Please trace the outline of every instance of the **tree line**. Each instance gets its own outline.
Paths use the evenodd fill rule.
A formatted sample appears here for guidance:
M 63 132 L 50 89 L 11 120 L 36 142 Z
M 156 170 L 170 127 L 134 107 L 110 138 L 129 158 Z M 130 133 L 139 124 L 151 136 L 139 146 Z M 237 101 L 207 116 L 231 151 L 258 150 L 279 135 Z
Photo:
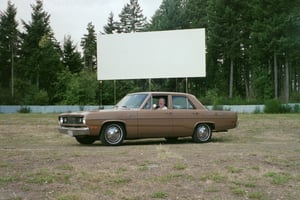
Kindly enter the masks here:
M 70 35 L 66 35 L 62 45 L 55 38 L 50 23 L 50 14 L 44 10 L 42 0 L 36 0 L 32 6 L 31 20 L 27 22 L 21 20 L 20 24 L 16 19 L 17 9 L 12 2 L 8 0 L 7 9 L 0 12 L 0 104 L 44 105 L 51 104 L 60 104 L 83 105 L 87 104 L 98 105 L 113 104 L 128 92 L 132 92 L 148 90 L 157 90 L 187 92 L 191 93 L 207 104 L 260 103 L 272 99 L 279 99 L 285 102 L 300 102 L 300 2 L 296 0 L 285 1 L 281 0 L 268 1 L 252 0 L 247 1 L 229 0 L 164 0 L 149 21 L 144 15 L 138 0 L 130 0 L 122 9 L 117 17 L 111 12 L 101 34 L 114 34 L 136 32 L 186 29 L 195 28 L 206 28 L 206 68 L 207 76 L 203 78 L 190 78 L 139 80 L 97 81 L 96 75 L 97 65 L 97 46 L 95 26 L 91 22 L 87 24 L 86 32 L 81 39 L 82 52 L 78 51 L 78 47 L 74 43 Z M 19 26 L 23 27 L 23 32 L 19 31 Z

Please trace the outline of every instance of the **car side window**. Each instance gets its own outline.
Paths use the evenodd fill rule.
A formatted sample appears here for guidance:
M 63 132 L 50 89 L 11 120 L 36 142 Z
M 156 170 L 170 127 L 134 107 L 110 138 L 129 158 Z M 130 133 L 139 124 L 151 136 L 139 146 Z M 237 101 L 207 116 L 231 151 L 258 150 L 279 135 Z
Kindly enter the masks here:
M 168 96 L 164 96 L 158 95 L 160 96 L 153 96 L 152 99 L 153 99 L 152 106 L 153 109 L 161 109 L 159 103 L 160 105 L 160 99 L 163 99 L 163 105 L 162 105 L 166 110 L 168 106 Z
M 173 96 L 172 99 L 172 104 L 173 109 L 194 109 L 194 107 L 192 103 L 191 103 L 187 97 L 183 96 Z
M 153 96 L 148 99 L 143 108 L 144 109 L 152 109 L 156 110 L 157 108 L 159 111 L 159 105 L 160 99 L 164 99 L 164 105 L 166 110 L 168 106 L 168 96 L 165 96 L 159 95 L 157 96 Z

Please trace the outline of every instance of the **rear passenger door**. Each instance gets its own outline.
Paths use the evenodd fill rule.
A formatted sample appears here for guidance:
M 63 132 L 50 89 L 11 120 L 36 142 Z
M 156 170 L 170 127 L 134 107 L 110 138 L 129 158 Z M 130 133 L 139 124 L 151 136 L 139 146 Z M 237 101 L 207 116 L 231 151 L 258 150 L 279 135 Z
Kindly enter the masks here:
M 186 96 L 182 95 L 174 95 L 171 102 L 172 104 L 172 120 L 173 134 L 177 136 L 188 136 L 192 135 L 196 122 L 199 121 L 200 116 L 199 115 L 199 114 L 192 103 L 189 100 Z

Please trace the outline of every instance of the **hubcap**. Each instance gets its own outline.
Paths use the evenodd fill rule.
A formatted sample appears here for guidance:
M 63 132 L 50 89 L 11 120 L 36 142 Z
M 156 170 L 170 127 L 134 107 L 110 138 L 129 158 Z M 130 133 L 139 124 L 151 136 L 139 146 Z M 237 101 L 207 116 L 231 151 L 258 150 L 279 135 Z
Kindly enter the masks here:
M 207 140 L 209 136 L 210 135 L 209 130 L 208 128 L 204 126 L 201 126 L 197 128 L 197 134 L 199 139 L 203 141 Z
M 111 125 L 113 126 L 108 127 L 105 133 L 105 135 L 106 141 L 110 143 L 111 144 L 115 144 L 119 142 L 122 138 L 122 133 L 123 135 L 122 131 L 121 127 L 120 127 L 116 125 Z

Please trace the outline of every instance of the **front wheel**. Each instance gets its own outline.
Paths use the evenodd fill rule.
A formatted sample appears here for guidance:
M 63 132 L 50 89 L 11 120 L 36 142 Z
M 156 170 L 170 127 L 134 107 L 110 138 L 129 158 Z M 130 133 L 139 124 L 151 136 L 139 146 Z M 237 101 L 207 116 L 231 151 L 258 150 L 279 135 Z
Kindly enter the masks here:
M 211 127 L 207 124 L 198 124 L 195 129 L 192 137 L 195 142 L 200 143 L 208 142 L 211 138 L 212 136 L 212 132 Z
M 75 138 L 77 141 L 78 142 L 81 144 L 86 144 L 84 145 L 93 144 L 97 139 L 97 138 L 89 136 L 76 136 Z
M 104 126 L 100 136 L 100 139 L 103 144 L 108 145 L 114 146 L 119 145 L 123 142 L 125 135 L 125 130 L 123 126 L 123 125 L 116 123 L 112 123 Z

